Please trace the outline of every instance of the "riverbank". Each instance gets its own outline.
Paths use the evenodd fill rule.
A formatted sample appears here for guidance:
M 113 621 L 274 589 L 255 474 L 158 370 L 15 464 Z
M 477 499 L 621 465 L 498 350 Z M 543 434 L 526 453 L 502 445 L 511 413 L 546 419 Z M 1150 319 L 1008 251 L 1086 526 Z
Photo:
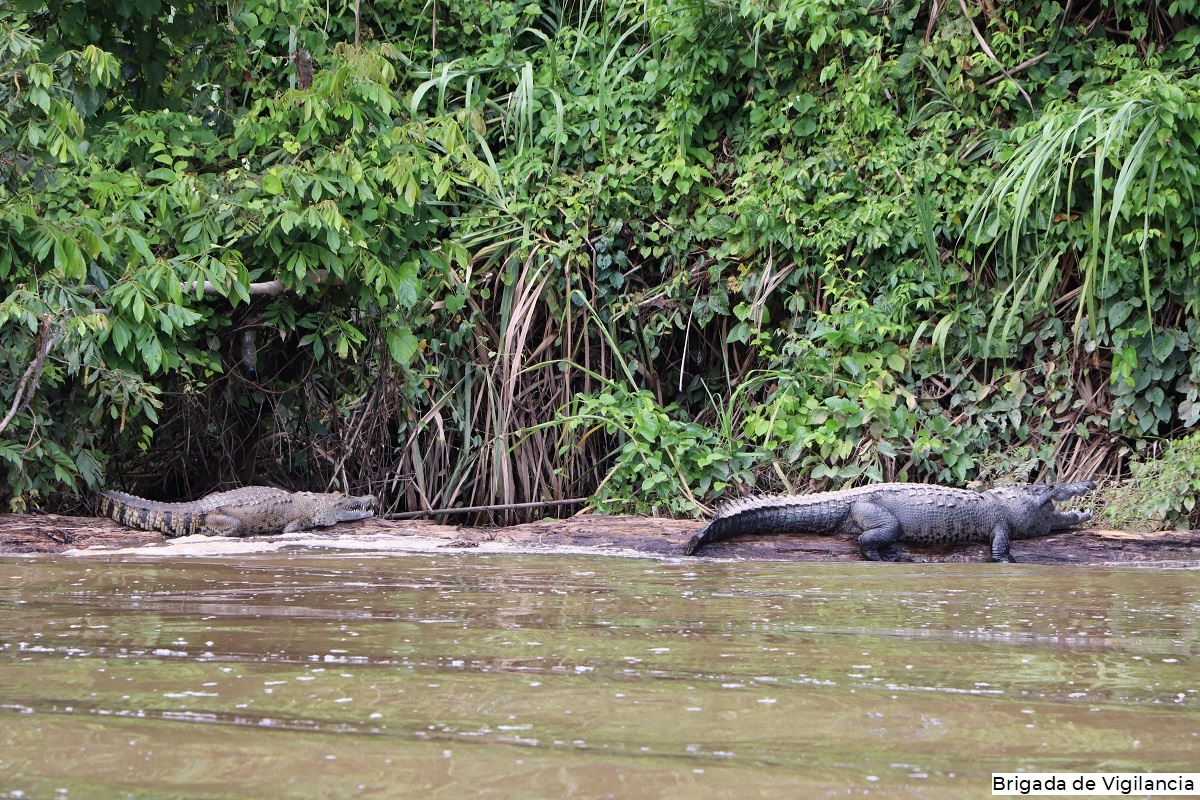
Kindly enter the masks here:
M 483 552 L 522 552 L 589 553 L 659 557 L 679 557 L 687 540 L 704 524 L 698 521 L 626 516 L 583 515 L 500 528 L 480 528 L 441 524 L 431 521 L 374 519 L 295 534 L 238 539 L 196 536 L 168 540 L 159 533 L 131 530 L 105 518 L 0 514 L 0 553 L 37 554 L 67 553 L 73 555 L 128 553 L 165 556 L 224 555 L 302 548 L 322 548 L 386 551 L 427 552 L 444 549 L 477 549 Z M 1149 533 L 1082 529 L 1044 538 L 1014 541 L 1012 550 L 1019 562 L 1035 564 L 1152 565 L 1200 568 L 1200 531 Z M 702 557 L 719 560 L 800 561 L 860 561 L 855 537 L 782 534 L 758 537 L 741 537 L 706 546 Z M 902 560 L 917 562 L 989 561 L 986 545 L 981 544 L 927 547 L 902 545 Z

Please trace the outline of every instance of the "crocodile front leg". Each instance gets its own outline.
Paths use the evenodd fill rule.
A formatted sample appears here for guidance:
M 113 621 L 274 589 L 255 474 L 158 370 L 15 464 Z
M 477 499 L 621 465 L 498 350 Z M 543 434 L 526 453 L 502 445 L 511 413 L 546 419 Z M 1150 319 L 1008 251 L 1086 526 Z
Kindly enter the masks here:
M 998 522 L 992 531 L 991 548 L 993 561 L 1005 563 L 1015 563 L 1016 559 L 1011 555 L 1010 550 L 1011 539 L 1009 527 L 1005 521 Z
M 900 524 L 895 515 L 882 506 L 870 502 L 860 501 L 851 506 L 849 521 L 862 532 L 858 540 L 863 558 L 874 561 L 896 561 L 900 558 L 895 546 L 900 536 Z

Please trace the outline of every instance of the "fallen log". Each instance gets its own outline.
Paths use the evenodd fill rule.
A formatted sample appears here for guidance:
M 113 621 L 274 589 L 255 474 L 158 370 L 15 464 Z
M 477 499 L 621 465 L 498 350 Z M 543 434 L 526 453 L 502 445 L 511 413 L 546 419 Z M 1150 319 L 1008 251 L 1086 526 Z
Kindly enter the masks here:
M 565 519 L 552 519 L 502 528 L 479 528 L 441 524 L 423 520 L 398 520 L 374 519 L 342 524 L 318 532 L 323 541 L 367 537 L 427 537 L 443 540 L 446 548 L 469 548 L 485 542 L 552 550 L 563 547 L 594 549 L 598 553 L 620 548 L 657 556 L 681 556 L 684 544 L 704 524 L 698 521 L 626 516 L 580 515 Z M 1141 533 L 1101 530 L 1079 530 L 1043 538 L 1014 541 L 1013 553 L 1020 562 L 1031 564 L 1059 564 L 1200 566 L 1200 531 Z M 160 533 L 132 530 L 105 518 L 0 514 L 0 553 L 58 553 L 70 550 L 103 550 L 161 544 L 167 540 Z M 846 535 L 779 534 L 768 536 L 742 536 L 705 546 L 703 559 L 825 562 L 861 560 L 856 539 Z M 900 545 L 903 562 L 983 562 L 990 559 L 984 544 L 925 546 Z M 275 542 L 284 537 L 255 537 Z

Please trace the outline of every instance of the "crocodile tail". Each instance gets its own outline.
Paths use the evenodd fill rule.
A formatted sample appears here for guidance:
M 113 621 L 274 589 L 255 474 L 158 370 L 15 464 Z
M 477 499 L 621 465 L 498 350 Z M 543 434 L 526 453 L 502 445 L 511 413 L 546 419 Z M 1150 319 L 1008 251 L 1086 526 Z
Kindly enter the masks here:
M 97 505 L 97 510 L 100 515 L 111 518 L 120 524 L 132 527 L 138 527 L 139 513 L 140 509 L 136 508 L 134 501 L 142 500 L 122 492 L 110 491 L 104 491 L 99 494 Z
M 99 513 L 110 518 L 123 525 L 146 531 L 158 531 L 169 537 L 189 535 L 199 532 L 203 520 L 201 516 L 182 509 L 176 504 L 156 502 L 118 491 L 105 491 L 100 493 L 98 504 Z
M 690 539 L 684 549 L 685 555 L 693 555 L 701 546 L 740 534 L 809 533 L 827 533 L 837 530 L 849 514 L 850 501 L 814 495 L 805 497 L 799 496 L 745 498 L 731 502 L 720 509 L 714 519 Z
M 684 549 L 684 555 L 694 555 L 697 550 L 702 546 L 712 541 L 725 537 L 719 535 L 719 526 L 714 528 L 720 520 L 714 520 L 706 525 L 689 540 Z

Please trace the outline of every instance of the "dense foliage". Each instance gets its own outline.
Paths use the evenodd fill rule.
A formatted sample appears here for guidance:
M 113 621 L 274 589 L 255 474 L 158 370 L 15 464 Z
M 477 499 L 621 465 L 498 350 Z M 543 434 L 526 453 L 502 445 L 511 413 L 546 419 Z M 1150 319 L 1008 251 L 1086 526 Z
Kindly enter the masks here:
M 966 482 L 1114 475 L 1151 440 L 1184 435 L 1200 421 L 1199 284 L 1200 0 L 1051 2 L 812 0 L 662 0 L 561 3 L 387 0 L 361 3 L 21 1 L 0 6 L 0 446 L 10 507 L 60 506 L 105 482 L 156 497 L 192 496 L 221 484 L 256 481 L 376 492 L 393 508 L 433 508 L 592 495 L 599 506 L 687 514 L 729 493 L 888 479 Z

